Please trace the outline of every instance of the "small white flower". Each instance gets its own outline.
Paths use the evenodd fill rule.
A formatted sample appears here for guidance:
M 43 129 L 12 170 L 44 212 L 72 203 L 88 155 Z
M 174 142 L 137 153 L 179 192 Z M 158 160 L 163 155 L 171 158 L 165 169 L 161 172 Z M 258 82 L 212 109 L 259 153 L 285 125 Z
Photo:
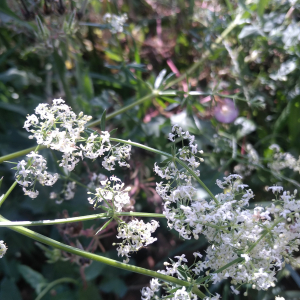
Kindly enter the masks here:
M 6 245 L 5 245 L 3 240 L 0 240 L 0 258 L 2 258 L 5 254 L 7 250 L 7 249 Z
M 230 286 L 231 289 L 233 293 L 237 295 L 241 293 L 233 287 L 235 286 Z
M 283 189 L 283 187 L 279 186 L 272 186 L 267 189 L 268 191 L 271 190 L 272 190 L 273 194 L 278 193 L 280 193 Z

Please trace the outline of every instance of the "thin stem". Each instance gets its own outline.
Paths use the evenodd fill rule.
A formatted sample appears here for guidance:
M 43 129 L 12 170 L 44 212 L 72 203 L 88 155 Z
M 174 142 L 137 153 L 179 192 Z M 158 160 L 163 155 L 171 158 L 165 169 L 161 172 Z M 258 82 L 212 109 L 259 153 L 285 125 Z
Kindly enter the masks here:
M 0 157 L 0 163 L 2 163 L 18 157 L 23 156 L 27 154 L 36 149 L 36 146 L 35 146 L 19 151 Z M 46 146 L 40 145 L 39 150 L 47 148 L 46 147 Z
M 169 153 L 156 149 L 134 142 L 124 140 L 115 138 L 110 138 L 110 140 L 116 142 L 120 143 L 127 144 L 144 149 L 148 151 L 168 157 L 173 159 L 173 155 Z M 217 204 L 219 203 L 218 201 L 208 188 L 200 179 L 193 170 L 190 169 L 184 162 L 179 159 L 175 157 L 176 162 L 177 162 L 189 172 L 194 178 L 205 190 L 212 198 Z
M 179 159 L 177 158 L 174 159 L 182 166 L 188 170 L 188 171 L 198 182 L 212 198 L 215 202 L 217 204 L 219 204 L 219 202 L 211 192 L 207 186 L 203 183 L 193 170 L 192 170 L 183 162 Z
M 9 189 L 4 195 L 1 199 L 0 202 L 0 208 L 4 202 L 13 190 L 17 184 L 17 181 L 15 181 L 11 186 Z
M 258 244 L 265 236 L 269 234 L 271 230 L 281 222 L 285 220 L 284 218 L 280 218 L 275 222 L 274 223 L 271 228 L 269 228 L 266 230 L 265 231 L 255 243 L 251 245 L 247 251 L 247 253 L 250 253 Z
M 219 273 L 231 266 L 238 263 L 242 262 L 245 259 L 241 257 L 240 257 L 236 259 L 227 264 L 215 271 L 212 273 Z M 200 283 L 207 281 L 205 280 L 210 279 L 211 276 L 209 275 L 204 277 L 198 282 L 198 284 L 202 284 Z
M 139 267 L 134 266 L 123 263 L 98 255 L 64 244 L 40 234 L 21 226 L 12 227 L 8 226 L 8 228 L 21 234 L 47 245 L 61 250 L 67 252 L 89 259 L 93 260 L 121 269 L 129 271 L 147 276 L 158 278 L 162 280 L 182 286 L 189 287 L 191 283 L 166 275 L 153 271 Z M 206 296 L 197 288 L 194 285 L 193 292 L 196 294 L 202 299 Z M 8 222 L 10 221 L 0 216 L 0 222 Z
M 65 277 L 56 280 L 48 284 L 44 290 L 35 298 L 35 300 L 39 300 L 43 298 L 42 297 L 46 295 L 48 291 L 50 291 L 54 286 L 59 284 L 62 283 L 68 282 L 76 284 L 78 284 L 78 281 L 74 279 Z
M 113 213 L 104 213 L 96 214 L 85 216 L 66 218 L 50 220 L 28 221 L 0 222 L 0 227 L 15 226 L 26 226 L 24 227 L 33 226 L 37 226 L 52 225 L 68 223 L 80 222 L 98 219 L 103 219 L 110 218 L 114 216 L 123 216 L 142 217 L 161 218 L 165 218 L 165 215 L 161 214 L 151 213 L 129 212 L 124 212 L 116 213 L 116 211 L 113 215 Z
M 109 120 L 120 114 L 121 114 L 134 107 L 154 97 L 154 95 L 155 94 L 151 93 L 142 98 L 124 107 L 114 112 L 107 115 L 106 116 L 106 120 Z M 99 119 L 94 121 L 87 124 L 87 127 L 91 128 L 92 127 L 99 125 L 101 122 L 101 118 Z
M 272 226 L 270 229 L 266 230 L 254 244 L 250 247 L 246 253 L 250 253 L 258 244 L 266 235 L 270 233 L 270 232 L 276 225 L 285 220 L 284 218 L 279 218 Z M 212 273 L 219 273 L 231 266 L 235 264 L 239 263 L 245 260 L 243 257 L 239 257 L 215 271 Z M 199 282 L 199 284 L 205 281 L 211 277 L 209 275 L 205 277 Z
M 177 78 L 167 84 L 164 88 L 165 90 L 181 81 L 186 78 L 186 76 L 191 74 L 195 70 L 205 61 L 210 54 L 210 50 L 206 50 L 203 54 L 201 59 L 197 62 L 183 74 Z M 137 105 L 142 103 L 147 100 L 151 99 L 155 95 L 152 91 L 151 93 L 136 101 L 106 116 L 106 121 L 118 115 L 123 113 Z M 215 43 L 212 45 L 211 49 L 215 49 L 236 26 L 237 26 L 238 22 L 241 18 L 242 14 L 238 14 L 235 19 L 223 32 L 220 37 L 216 39 Z M 4 161 L 13 159 L 17 157 L 22 156 L 26 154 L 35 149 L 35 146 L 30 148 L 26 149 L 7 155 L 0 157 L 0 163 L 3 163 Z M 87 127 L 92 127 L 96 126 L 101 123 L 101 118 L 87 124 Z M 44 149 L 47 147 L 41 145 L 39 149 Z

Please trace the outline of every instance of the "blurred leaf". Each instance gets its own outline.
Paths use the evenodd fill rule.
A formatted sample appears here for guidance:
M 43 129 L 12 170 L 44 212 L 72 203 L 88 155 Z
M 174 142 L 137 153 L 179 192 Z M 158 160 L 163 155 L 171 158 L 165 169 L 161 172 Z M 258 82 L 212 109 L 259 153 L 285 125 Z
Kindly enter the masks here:
M 290 114 L 288 120 L 288 124 L 290 137 L 291 141 L 294 145 L 298 146 L 300 141 L 299 142 L 300 130 L 300 96 L 298 96 L 291 101 L 290 106 Z
M 275 122 L 274 127 L 274 132 L 279 132 L 285 125 L 286 124 L 289 117 L 291 105 L 291 101 L 290 101 L 285 108 L 284 108 L 279 116 Z
M 27 22 L 25 22 L 18 17 L 8 6 L 6 2 L 6 0 L 1 0 L 0 3 L 0 12 L 1 12 L 10 17 L 19 24 L 30 30 L 34 30 L 35 28 L 36 27 Z
M 87 100 L 91 100 L 94 96 L 94 92 L 92 80 L 91 79 L 87 73 L 85 73 L 82 79 L 83 79 L 83 84 L 84 94 L 87 99 Z
M 89 23 L 91 22 L 79 22 L 79 25 L 84 26 L 96 27 L 102 29 L 109 29 L 110 27 L 110 25 L 108 24 L 91 23 Z
M 248 25 L 244 26 L 242 30 L 238 36 L 239 39 L 242 39 L 249 36 L 256 35 L 262 35 L 261 31 L 256 27 L 252 25 Z
M 147 71 L 146 66 L 144 64 L 136 63 L 130 63 L 125 65 L 129 68 L 130 68 L 142 71 Z
M 16 284 L 11 280 L 6 277 L 1 281 L 0 290 L 0 299 L 15 300 L 22 300 L 22 298 L 18 288 Z
M 104 83 L 111 83 L 111 85 L 115 87 L 120 88 L 123 86 L 129 87 L 134 89 L 136 88 L 134 84 L 130 82 L 127 82 L 123 80 L 122 81 L 118 79 L 111 76 L 94 73 L 90 73 L 91 78 L 98 79 L 102 80 L 103 82 Z
M 30 284 L 33 289 L 35 289 L 36 293 L 39 294 L 43 288 L 47 285 L 47 281 L 43 276 L 43 275 L 34 270 L 29 267 L 25 265 L 19 265 L 18 268 L 20 273 L 26 282 Z
M 79 290 L 78 295 L 78 300 L 89 300 L 87 299 L 96 300 L 101 300 L 102 298 L 100 295 L 100 294 L 97 287 L 91 283 L 89 283 L 87 287 L 88 288 L 86 288 L 82 286 L 81 287 Z
M 106 116 L 106 110 L 104 110 L 101 117 L 101 121 L 100 125 L 101 131 L 105 131 Z
M 156 79 L 154 84 L 154 88 L 157 89 L 160 87 L 162 83 L 167 71 L 165 70 L 167 69 L 163 69 L 159 74 Z
M 101 275 L 104 275 L 104 273 L 103 273 L 106 266 L 105 264 L 96 262 L 97 261 L 93 261 L 92 264 L 85 268 L 84 270 L 87 282 L 88 281 L 90 281 L 96 278 Z
M 294 71 L 297 67 L 297 65 L 296 60 L 292 59 L 281 64 L 281 65 L 278 71 L 270 74 L 270 78 L 274 80 L 278 80 L 285 81 L 287 80 L 287 75 Z
M 265 10 L 268 5 L 269 1 L 270 0 L 259 0 L 258 3 L 257 8 L 258 14 L 261 18 L 262 17 Z
M 2 109 L 18 113 L 18 114 L 25 115 L 25 117 L 27 113 L 25 109 L 26 108 L 22 108 L 24 107 L 18 105 L 12 104 L 1 102 L 0 103 L 0 109 Z
M 106 56 L 111 59 L 115 61 L 121 62 L 122 61 L 122 57 L 116 53 L 115 53 L 108 49 L 106 49 L 105 52 Z
M 123 297 L 126 293 L 127 291 L 127 287 L 124 281 L 118 278 L 114 277 L 112 278 L 107 278 L 101 281 L 99 288 L 106 293 L 112 292 L 119 296 L 119 297 Z
M 286 267 L 286 269 L 290 272 L 291 276 L 294 280 L 300 289 L 300 276 L 296 270 L 289 264 L 287 264 Z
M 45 26 L 44 25 L 42 21 L 41 20 L 37 14 L 36 17 L 36 21 L 38 30 L 37 32 L 37 36 L 42 40 L 47 40 L 50 35 L 50 33 L 47 27 Z
M 158 104 L 163 108 L 164 108 L 165 110 L 166 106 L 163 101 L 158 98 L 155 99 Z
M 164 97 L 160 97 L 161 99 L 167 102 L 171 103 L 175 103 L 180 104 L 180 101 L 176 100 L 172 98 L 163 96 Z
M 235 125 L 240 125 L 241 127 L 241 128 L 237 130 L 236 136 L 237 140 L 247 135 L 256 130 L 256 126 L 254 122 L 251 120 L 244 117 L 238 117 L 234 122 Z

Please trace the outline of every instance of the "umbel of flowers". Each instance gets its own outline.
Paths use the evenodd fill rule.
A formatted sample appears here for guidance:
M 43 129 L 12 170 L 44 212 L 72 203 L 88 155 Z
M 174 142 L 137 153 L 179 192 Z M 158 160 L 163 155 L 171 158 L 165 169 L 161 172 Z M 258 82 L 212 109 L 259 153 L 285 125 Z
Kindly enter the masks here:
M 142 289 L 142 299 L 197 299 L 192 287 L 206 288 L 209 283 L 217 283 L 224 279 L 231 279 L 231 291 L 237 295 L 241 285 L 250 283 L 253 289 L 264 290 L 275 285 L 277 271 L 282 269 L 286 263 L 295 264 L 293 253 L 299 249 L 300 239 L 300 200 L 297 200 L 297 190 L 292 193 L 285 191 L 279 185 L 268 188 L 273 192 L 274 198 L 270 206 L 248 209 L 249 201 L 255 197 L 252 190 L 242 183 L 242 176 L 234 174 L 217 181 L 218 187 L 224 191 L 214 196 L 201 181 L 198 168 L 203 160 L 200 156 L 203 151 L 198 151 L 194 136 L 175 124 L 169 136 L 169 140 L 174 143 L 172 155 L 167 154 L 168 158 L 161 167 L 155 162 L 154 171 L 163 179 L 156 184 L 156 190 L 163 200 L 163 211 L 170 229 L 175 229 L 183 239 L 198 239 L 200 234 L 204 235 L 210 244 L 205 253 L 194 252 L 195 261 L 189 266 L 185 254 L 175 257 L 176 261 L 165 262 L 166 269 L 158 272 L 176 277 L 190 283 L 189 287 L 164 282 L 158 279 L 152 279 L 150 286 Z M 130 158 L 131 144 L 140 145 L 129 141 L 118 140 L 121 144 L 113 145 L 109 132 L 104 131 L 100 133 L 87 131 L 84 126 L 92 118 L 81 113 L 77 116 L 61 99 L 55 99 L 52 106 L 41 104 L 35 109 L 35 114 L 27 117 L 24 128 L 31 133 L 30 138 L 36 138 L 37 143 L 62 152 L 60 166 L 71 172 L 80 160 L 85 158 L 92 159 L 103 157 L 102 166 L 109 171 L 114 170 L 116 165 L 130 167 L 126 160 Z M 153 220 L 149 224 L 135 218 L 127 223 L 117 216 L 130 205 L 129 188 L 124 186 L 120 179 L 114 176 L 107 178 L 100 174 L 92 177 L 88 201 L 96 208 L 103 208 L 109 217 L 117 221 L 118 225 L 117 239 L 123 239 L 117 246 L 118 256 L 125 256 L 124 262 L 128 262 L 131 253 L 156 241 L 151 235 L 159 226 L 158 222 Z M 35 151 L 27 155 L 28 161 L 22 160 L 17 165 L 16 180 L 23 188 L 25 194 L 33 198 L 37 197 L 38 193 L 35 189 L 36 182 L 52 186 L 60 176 L 48 173 L 45 159 Z M 210 200 L 200 198 L 197 192 L 198 182 L 209 192 Z M 205 299 L 218 300 L 220 295 L 212 295 L 207 291 L 208 295 Z M 1 256 L 6 252 L 6 246 L 0 240 Z M 176 147 L 179 142 L 182 146 L 177 151 Z

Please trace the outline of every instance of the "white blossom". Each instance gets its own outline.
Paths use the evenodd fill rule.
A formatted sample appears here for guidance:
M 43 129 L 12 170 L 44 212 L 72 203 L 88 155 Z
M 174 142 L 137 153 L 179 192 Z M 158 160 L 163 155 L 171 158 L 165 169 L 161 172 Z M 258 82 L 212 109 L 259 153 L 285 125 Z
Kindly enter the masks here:
M 5 245 L 3 240 L 0 240 L 0 258 L 2 258 L 5 254 L 7 250 L 7 249 L 6 245 Z

